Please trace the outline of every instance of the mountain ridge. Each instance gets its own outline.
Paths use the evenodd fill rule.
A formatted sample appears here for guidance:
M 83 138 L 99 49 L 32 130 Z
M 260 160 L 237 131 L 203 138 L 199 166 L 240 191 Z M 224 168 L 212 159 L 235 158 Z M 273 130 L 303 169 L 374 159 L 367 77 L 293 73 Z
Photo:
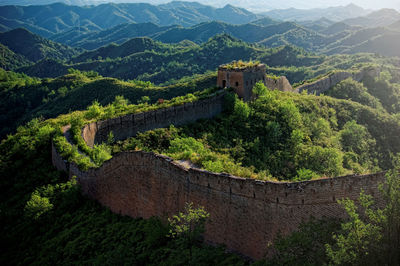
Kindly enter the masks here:
M 32 31 L 41 30 L 47 31 L 53 34 L 68 30 L 75 27 L 86 27 L 99 30 L 113 27 L 119 24 L 128 23 L 139 23 L 150 22 L 162 26 L 176 25 L 191 26 L 206 21 L 215 20 L 219 20 L 233 24 L 243 24 L 256 20 L 261 17 L 244 9 L 231 6 L 226 6 L 222 8 L 216 8 L 195 3 L 188 2 L 184 5 L 161 5 L 157 6 L 143 3 L 131 4 L 118 4 L 112 3 L 81 7 L 79 6 L 71 6 L 61 3 L 55 3 L 50 5 L 38 6 L 0 6 L 0 15 L 3 27 L 14 28 L 16 24 L 20 27 L 31 28 Z
M 0 43 L 8 47 L 12 51 L 17 54 L 22 55 L 31 61 L 36 62 L 43 59 L 47 57 L 60 60 L 67 60 L 78 54 L 80 52 L 79 49 L 69 47 L 65 45 L 51 41 L 29 31 L 22 28 L 18 28 L 4 33 L 0 33 Z

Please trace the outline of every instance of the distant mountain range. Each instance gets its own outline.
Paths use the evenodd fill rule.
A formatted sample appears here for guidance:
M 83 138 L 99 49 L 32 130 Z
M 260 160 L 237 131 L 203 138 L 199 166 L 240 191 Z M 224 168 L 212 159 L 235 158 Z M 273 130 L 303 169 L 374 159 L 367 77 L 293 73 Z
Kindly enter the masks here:
M 372 26 L 376 27 L 383 26 L 387 26 L 400 20 L 400 13 L 393 9 L 382 9 L 371 13 L 366 16 L 359 17 L 345 20 L 343 22 L 346 24 L 356 26 L 370 27 Z
M 244 9 L 228 5 L 222 8 L 216 8 L 199 4 L 194 2 L 172 2 L 168 4 L 157 6 L 146 4 L 104 4 L 96 6 L 89 6 L 84 7 L 74 6 L 58 3 L 49 5 L 37 6 L 0 6 L 0 29 L 7 30 L 19 27 L 27 28 L 31 31 L 47 37 L 73 28 L 80 27 L 86 28 L 90 30 L 101 30 L 113 27 L 120 24 L 127 23 L 141 23 L 150 22 L 161 26 L 172 25 L 192 26 L 203 22 L 216 20 L 226 22 L 232 24 L 241 24 L 251 22 L 261 17 Z
M 6 69 L 14 69 L 37 63 L 34 68 L 27 68 L 32 74 L 41 73 L 53 62 L 53 73 L 65 73 L 66 67 L 61 63 L 76 64 L 84 64 L 83 70 L 90 70 L 91 62 L 109 58 L 128 69 L 130 68 L 116 59 L 129 57 L 131 52 L 144 53 L 149 51 L 159 54 L 168 53 L 172 47 L 177 52 L 195 47 L 199 47 L 217 35 L 225 34 L 259 47 L 297 46 L 309 52 L 328 54 L 367 52 L 390 56 L 400 56 L 400 13 L 391 9 L 383 9 L 364 16 L 348 19 L 338 22 L 324 17 L 313 21 L 293 22 L 258 16 L 245 10 L 229 6 L 220 9 L 189 2 L 174 2 L 157 6 L 145 4 L 109 4 L 87 7 L 70 6 L 63 4 L 55 4 L 40 6 L 0 6 L 0 52 L 0 66 Z M 115 63 L 105 62 L 102 68 L 95 64 L 95 68 L 101 73 L 108 73 L 109 69 L 117 69 Z M 189 26 L 168 25 L 174 21 Z M 235 20 L 232 22 L 214 21 L 216 18 L 223 20 Z M 348 6 L 354 11 L 358 7 Z M 143 8 L 149 12 L 143 12 Z M 204 20 L 204 22 L 192 24 Z M 146 38 L 132 39 L 140 37 Z
M 360 5 L 366 8 L 376 9 L 385 7 L 388 8 L 395 8 L 400 9 L 400 3 L 392 0 L 382 0 L 378 2 L 373 0 L 354 0 L 350 1 L 346 0 L 311 0 L 307 1 L 301 0 L 271 1 L 247 0 L 236 0 L 233 2 L 230 0 L 197 0 L 199 3 L 216 7 L 222 7 L 228 4 L 234 4 L 235 6 L 244 8 L 252 12 L 259 13 L 279 9 L 287 9 L 291 8 L 302 9 L 324 8 L 335 6 L 346 5 L 352 2 L 357 5 Z M 172 0 L 33 0 L 1 0 L 0 5 L 44 5 L 59 2 L 71 5 L 77 5 L 81 6 L 86 5 L 97 5 L 111 2 L 116 3 L 149 3 L 155 5 L 166 4 Z
M 331 24 L 327 22 L 325 26 L 320 22 L 317 30 L 291 22 L 280 22 L 268 20 L 263 22 L 259 19 L 257 24 L 253 23 L 238 25 L 234 25 L 221 22 L 206 22 L 187 28 L 179 26 L 175 26 L 161 27 L 151 23 L 137 24 L 122 24 L 106 30 L 95 32 L 82 32 L 77 29 L 55 35 L 50 38 L 54 41 L 58 41 L 70 46 L 91 50 L 113 42 L 119 44 L 123 43 L 131 38 L 146 36 L 167 43 L 178 43 L 182 41 L 187 40 L 200 44 L 206 41 L 217 34 L 225 33 L 244 41 L 270 47 L 275 47 L 289 44 L 303 48 L 309 51 L 331 54 L 338 53 L 354 53 L 359 51 L 377 53 L 391 56 L 396 55 L 400 55 L 400 50 L 393 48 L 388 49 L 388 45 L 400 45 L 399 28 L 395 22 L 386 27 L 367 28 L 356 26 L 351 26 L 341 22 Z M 384 45 L 385 49 L 373 43 L 387 39 L 398 40 L 392 44 Z M 356 47 L 364 47 L 359 49 Z
M 272 10 L 261 14 L 274 19 L 286 21 L 309 21 L 318 20 L 322 18 L 334 21 L 341 21 L 346 19 L 358 17 L 367 15 L 371 12 L 353 4 L 349 4 L 351 5 L 334 7 L 325 8 L 303 9 L 299 9 L 293 8 Z

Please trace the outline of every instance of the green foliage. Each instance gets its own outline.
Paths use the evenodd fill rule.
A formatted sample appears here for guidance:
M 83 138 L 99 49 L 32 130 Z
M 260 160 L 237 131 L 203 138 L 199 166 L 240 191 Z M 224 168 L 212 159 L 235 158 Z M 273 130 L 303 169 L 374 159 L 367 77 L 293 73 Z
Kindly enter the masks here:
M 62 116 L 56 119 L 44 121 L 37 119 L 33 120 L 23 127 L 19 127 L 17 133 L 9 136 L 0 143 L 0 185 L 2 193 L 0 195 L 0 241 L 2 248 L 1 265 L 34 264 L 48 265 L 55 264 L 106 264 L 147 265 L 151 264 L 186 265 L 190 263 L 202 265 L 224 264 L 229 265 L 242 265 L 246 263 L 235 254 L 227 254 L 224 248 L 207 246 L 198 240 L 190 247 L 184 245 L 180 238 L 168 238 L 169 227 L 157 219 L 136 219 L 111 213 L 110 211 L 82 195 L 79 187 L 74 180 L 68 181 L 68 177 L 63 173 L 56 171 L 51 162 L 51 143 L 52 139 L 65 159 L 70 152 L 72 156 L 81 156 L 76 147 L 69 145 L 59 145 L 67 139 L 62 136 L 59 127 L 71 122 L 70 117 Z M 72 119 L 78 125 L 80 117 Z M 81 158 L 76 162 L 82 162 Z
M 98 101 L 95 101 L 91 104 L 93 105 L 88 106 L 87 111 L 85 114 L 85 118 L 90 120 L 98 117 L 101 115 L 102 115 L 102 111 L 100 105 Z
M 193 203 L 186 203 L 185 208 L 185 213 L 180 212 L 179 214 L 175 215 L 171 218 L 168 218 L 170 228 L 168 236 L 173 238 L 180 237 L 186 238 L 190 242 L 195 240 L 199 238 L 204 231 L 206 229 L 204 228 L 206 220 L 210 215 L 204 208 L 200 206 L 201 207 L 194 208 Z
M 112 158 L 111 153 L 111 149 L 104 143 L 105 144 L 95 145 L 94 144 L 91 157 L 93 161 L 96 166 L 101 166 L 103 163 L 104 162 Z
M 247 103 L 243 102 L 243 101 L 238 99 L 237 95 L 235 93 L 235 99 L 233 113 L 234 116 L 241 121 L 243 121 L 247 119 L 249 117 L 250 113 L 250 108 Z
M 189 247 L 189 264 L 192 264 L 193 250 L 193 246 L 195 243 L 195 241 L 199 241 L 201 236 L 205 229 L 205 224 L 206 220 L 210 215 L 202 206 L 194 208 L 193 203 L 186 203 L 184 213 L 180 212 L 178 215 L 174 215 L 172 218 L 168 218 L 170 230 L 168 236 L 174 238 L 179 238 L 183 240 L 184 244 Z
M 115 152 L 126 149 L 139 149 L 167 154 L 177 160 L 189 160 L 197 166 L 213 172 L 225 172 L 235 175 L 254 178 L 304 181 L 323 176 L 332 177 L 346 174 L 374 172 L 387 168 L 386 158 L 390 156 L 390 152 L 397 152 L 400 147 L 398 141 L 390 135 L 399 125 L 394 118 L 383 112 L 349 101 L 338 100 L 332 98 L 279 92 L 267 90 L 262 97 L 248 103 L 242 103 L 235 94 L 226 94 L 225 99 L 225 112 L 213 120 L 202 121 L 180 128 L 174 128 L 173 132 L 161 129 L 142 134 L 128 141 L 131 145 L 124 144 L 114 147 Z
M 383 74 L 378 77 L 374 79 L 375 78 L 368 77 L 363 80 L 364 86 L 368 88 L 368 92 L 379 100 L 387 111 L 391 113 L 396 113 L 400 111 L 400 105 L 399 107 L 400 97 L 400 88 L 398 84 L 390 82 L 390 74 Z
M 252 168 L 242 167 L 240 163 L 236 163 L 230 156 L 226 154 L 222 154 L 214 152 L 209 148 L 204 146 L 203 142 L 197 140 L 191 137 L 178 137 L 171 140 L 170 145 L 166 153 L 169 156 L 175 159 L 180 160 L 188 160 L 204 168 L 209 171 L 216 172 L 227 172 L 237 176 L 246 177 L 255 177 L 256 175 Z
M 380 109 L 382 108 L 380 101 L 369 93 L 367 88 L 363 86 L 363 84 L 357 82 L 350 78 L 335 85 L 332 89 L 328 90 L 327 95 L 337 98 L 342 99 L 346 99 L 361 103 L 361 104 Z
M 53 204 L 51 204 L 49 198 L 41 196 L 38 191 L 36 191 L 32 193 L 30 200 L 26 203 L 25 210 L 27 215 L 32 218 L 37 219 L 42 215 L 53 208 Z
M 349 152 L 353 152 L 357 157 L 355 161 L 361 164 L 361 165 L 371 163 L 370 160 L 371 156 L 374 152 L 375 144 L 376 146 L 376 141 L 372 137 L 365 126 L 359 125 L 353 120 L 346 123 L 343 128 L 339 133 L 339 137 L 344 151 Z
M 228 64 L 223 65 L 222 67 L 225 68 L 229 69 L 233 69 L 237 68 L 242 69 L 254 67 L 258 67 L 256 66 L 260 65 L 260 61 L 256 61 L 254 62 L 251 60 L 247 62 L 241 61 L 243 60 L 237 60 L 239 61 L 234 61 Z
M 0 110 L 3 115 L 0 116 L 0 137 L 4 137 L 8 133 L 13 132 L 17 126 L 30 120 L 34 117 L 42 116 L 46 118 L 55 117 L 60 114 L 76 110 L 90 109 L 89 116 L 95 118 L 98 116 L 104 118 L 113 116 L 119 111 L 109 109 L 107 114 L 103 113 L 99 114 L 99 105 L 106 106 L 114 102 L 116 96 L 122 96 L 130 102 L 134 103 L 143 97 L 149 97 L 149 102 L 155 102 L 158 98 L 168 99 L 191 92 L 195 93 L 215 86 L 215 73 L 198 76 L 190 81 L 184 81 L 162 87 L 154 86 L 149 87 L 147 83 L 143 84 L 140 82 L 125 82 L 93 75 L 87 72 L 83 72 L 72 69 L 70 74 L 54 79 L 41 79 L 31 78 L 25 75 L 12 72 L 2 71 L 0 68 L 0 94 L 2 101 L 0 105 Z
M 373 203 L 371 196 L 362 193 L 360 196 L 360 203 L 365 210 L 365 214 L 368 218 L 367 219 L 372 219 L 372 223 L 370 223 L 371 220 L 367 222 L 361 219 L 354 202 L 348 199 L 340 201 L 341 205 L 345 208 L 346 212 L 349 216 L 349 222 L 342 223 L 342 230 L 346 233 L 338 235 L 334 235 L 334 240 L 336 241 L 335 249 L 330 245 L 326 245 L 327 254 L 333 264 L 340 265 L 344 264 L 359 265 L 374 265 L 370 252 L 374 249 L 376 250 L 382 237 L 381 228 L 375 224 L 380 217 L 375 217 L 371 216 L 371 209 L 368 209 Z
M 299 228 L 288 236 L 278 235 L 274 241 L 272 248 L 274 249 L 274 255 L 269 259 L 265 261 L 256 262 L 255 265 L 326 265 L 328 259 L 325 253 L 324 244 L 327 243 L 333 243 L 332 232 L 336 232 L 340 229 L 340 224 L 338 220 L 330 220 L 326 219 L 320 220 L 311 219 L 310 221 L 300 224 Z
M 314 178 L 318 177 L 318 174 L 309 169 L 306 169 L 302 168 L 297 171 L 297 175 L 293 178 L 293 181 L 305 181 L 310 180 Z
M 400 246 L 399 242 L 400 224 L 400 183 L 399 173 L 400 167 L 398 155 L 394 161 L 394 168 L 386 174 L 386 182 L 380 187 L 384 200 L 384 205 L 377 205 L 371 195 L 366 195 L 363 191 L 360 195 L 358 206 L 352 201 L 347 199 L 340 201 L 349 217 L 341 226 L 343 232 L 334 235 L 335 244 L 326 244 L 326 252 L 332 264 L 339 265 L 347 264 L 356 265 L 395 265 L 399 263 L 400 259 Z
M 252 90 L 253 94 L 259 97 L 263 96 L 267 94 L 267 89 L 263 82 L 262 81 L 258 81 L 260 82 L 257 82 L 254 86 Z

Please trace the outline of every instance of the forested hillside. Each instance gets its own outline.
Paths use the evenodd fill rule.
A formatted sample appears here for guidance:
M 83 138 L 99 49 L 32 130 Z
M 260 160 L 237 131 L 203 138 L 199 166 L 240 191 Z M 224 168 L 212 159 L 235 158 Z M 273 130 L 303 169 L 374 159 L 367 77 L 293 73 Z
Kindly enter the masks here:
M 167 43 L 177 43 L 187 40 L 200 44 L 206 42 L 217 34 L 227 34 L 244 41 L 270 47 L 286 45 L 294 45 L 312 52 L 329 54 L 367 52 L 376 53 L 387 56 L 400 56 L 398 50 L 388 43 L 398 43 L 400 35 L 396 22 L 400 20 L 400 13 L 391 9 L 383 9 L 370 13 L 352 5 L 324 10 L 305 10 L 303 15 L 300 10 L 276 10 L 269 13 L 274 19 L 254 14 L 245 10 L 229 5 L 219 9 L 195 3 L 183 2 L 174 2 L 156 6 L 145 4 L 105 4 L 87 7 L 69 6 L 61 3 L 44 6 L 0 6 L 0 30 L 4 32 L 11 29 L 24 28 L 43 37 L 71 46 L 91 50 L 114 43 L 121 44 L 135 37 L 147 37 Z M 64 47 L 54 48 L 58 45 L 34 35 L 30 36 L 21 30 L 3 34 L 2 43 L 33 61 L 43 58 L 49 54 L 52 58 L 63 59 L 61 55 L 55 56 L 56 50 L 65 50 L 60 52 L 68 58 L 73 52 Z M 44 47 L 40 52 L 29 52 L 15 46 L 23 35 L 33 47 L 40 45 Z M 311 17 L 307 20 L 301 19 L 297 22 L 296 16 L 305 17 L 307 13 Z M 321 12 L 327 15 L 331 19 L 315 16 Z M 360 14 L 355 18 L 353 14 Z M 294 17 L 289 16 L 293 13 Z
M 20 124 L 41 115 L 47 118 L 70 111 L 84 108 L 95 100 L 103 104 L 109 104 L 119 92 L 135 104 L 143 96 L 148 95 L 153 102 L 159 98 L 169 98 L 194 91 L 197 86 L 197 80 L 191 80 L 190 76 L 212 71 L 205 75 L 203 84 L 209 86 L 216 84 L 216 77 L 215 70 L 219 65 L 233 60 L 246 59 L 259 60 L 267 65 L 267 71 L 272 74 L 286 76 L 293 85 L 300 84 L 307 80 L 316 78 L 334 70 L 347 70 L 358 69 L 367 64 L 373 64 L 399 67 L 399 63 L 396 59 L 392 60 L 366 54 L 334 56 L 320 56 L 308 53 L 301 49 L 290 46 L 268 49 L 258 46 L 254 46 L 225 35 L 221 35 L 213 38 L 201 45 L 182 43 L 174 45 L 161 43 L 148 38 L 139 38 L 133 39 L 121 45 L 111 45 L 89 52 L 85 52 L 74 58 L 68 63 L 57 62 L 52 59 L 45 59 L 31 66 L 19 68 L 18 71 L 37 77 L 58 77 L 54 78 L 33 79 L 27 78 L 28 82 L 25 82 L 25 76 L 3 71 L 2 76 L 3 83 L 1 93 L 2 99 L 2 135 L 11 132 Z M 125 79 L 127 83 L 114 79 L 100 77 L 105 76 Z M 177 86 L 173 85 L 183 77 L 183 84 Z M 87 71 L 87 74 L 79 74 L 79 71 Z M 385 100 L 379 95 L 379 100 Z M 202 84 L 199 88 L 206 88 Z M 165 85 L 153 85 L 162 83 Z
M 159 99 L 167 99 L 199 90 L 214 86 L 216 82 L 216 78 L 215 74 L 208 74 L 185 80 L 182 80 L 174 84 L 166 86 L 157 86 L 152 83 L 134 80 L 125 82 L 112 78 L 107 78 L 99 76 L 94 72 L 81 73 L 75 70 L 70 70 L 70 74 L 53 79 L 41 79 L 31 78 L 25 75 L 0 70 L 0 82 L 1 110 L 0 123 L 1 127 L 0 136 L 3 137 L 7 134 L 13 132 L 19 124 L 21 125 L 33 118 L 42 117 L 46 118 L 55 117 L 60 114 L 67 113 L 71 111 L 84 109 L 95 100 L 104 105 L 111 103 L 119 95 L 123 95 L 130 103 L 139 103 L 144 96 L 150 102 L 154 102 Z
M 379 56 L 366 54 L 335 56 L 328 57 L 313 54 L 292 46 L 284 46 L 270 49 L 244 42 L 226 35 L 217 35 L 201 45 L 196 45 L 189 42 L 183 42 L 176 44 L 165 44 L 145 38 L 133 39 L 119 46 L 111 45 L 90 52 L 86 52 L 66 63 L 57 62 L 51 59 L 43 60 L 31 66 L 21 68 L 17 70 L 31 76 L 44 77 L 54 77 L 66 74 L 70 67 L 84 71 L 95 71 L 104 76 L 110 76 L 126 80 L 131 79 L 138 79 L 152 82 L 157 84 L 166 82 L 170 80 L 203 73 L 209 70 L 214 71 L 221 64 L 239 59 L 248 60 L 252 59 L 261 61 L 269 66 L 269 71 L 278 75 L 285 75 L 291 83 L 297 83 L 335 69 L 347 69 L 358 63 L 379 63 L 383 60 Z
M 390 103 L 378 103 L 380 95 L 386 94 L 388 90 L 381 91 L 381 84 L 386 84 L 399 96 L 399 78 L 384 73 L 375 81 L 366 81 L 367 89 L 354 90 L 351 86 L 364 86 L 348 81 L 344 82 L 333 91 L 339 95 L 347 89 L 354 94 L 351 98 L 366 105 L 347 100 L 340 100 L 330 97 L 267 91 L 261 87 L 255 90 L 259 95 L 258 100 L 246 104 L 234 97 L 227 98 L 228 109 L 222 116 L 179 128 L 172 127 L 139 134 L 136 138 L 112 145 L 111 149 L 115 152 L 125 149 L 142 149 L 165 153 L 176 159 L 191 160 L 199 166 L 215 171 L 224 171 L 254 178 L 306 180 L 324 175 L 331 176 L 349 173 L 361 173 L 390 168 L 390 152 L 397 153 L 400 149 L 396 132 L 400 130 L 398 115 L 393 115 L 385 110 Z M 89 106 L 86 111 L 76 112 L 47 121 L 33 120 L 0 143 L 1 165 L 0 169 L 2 194 L 1 208 L 2 226 L 1 241 L 6 247 L 2 262 L 29 263 L 39 262 L 45 264 L 57 262 L 69 263 L 144 264 L 185 264 L 189 263 L 204 264 L 242 265 L 250 263 L 234 255 L 225 252 L 221 247 L 215 248 L 205 245 L 197 238 L 188 243 L 181 238 L 167 237 L 169 228 L 166 223 L 156 219 L 145 220 L 128 218 L 113 214 L 81 195 L 75 181 L 69 181 L 51 166 L 50 153 L 50 142 L 53 135 L 59 134 L 59 127 L 69 123 L 82 123 L 115 111 L 122 112 L 136 107 L 128 105 L 124 98 L 118 97 L 105 107 L 96 102 Z M 309 248 L 325 248 L 325 244 L 335 245 L 332 233 L 341 233 L 336 221 L 322 223 L 314 222 L 310 225 L 314 230 L 301 231 L 286 239 L 278 239 L 275 246 L 281 253 L 299 247 L 309 260 L 327 263 L 333 259 L 324 252 L 309 252 Z M 63 84 L 69 80 L 73 83 L 77 80 L 84 83 L 102 81 L 102 78 L 90 73 L 75 72 L 51 82 Z M 22 85 L 38 85 L 41 81 L 8 72 L 9 80 Z M 117 91 L 109 85 L 101 89 L 101 99 L 116 94 L 130 96 L 131 89 Z M 276 257 L 263 263 L 282 264 L 291 257 Z M 95 149 L 102 158 L 107 158 L 109 150 L 103 146 Z M 147 104 L 148 98 L 142 96 L 139 108 L 152 108 Z M 87 95 L 92 95 L 94 91 L 87 88 L 78 89 Z M 201 83 L 194 84 L 194 90 L 200 89 Z M 74 95 L 74 99 L 83 99 L 81 95 Z M 310 239 L 306 248 L 303 242 L 306 239 Z M 299 233 L 302 239 L 294 240 Z M 184 94 L 187 84 L 182 84 Z M 312 237 L 318 231 L 318 238 Z M 55 100 L 53 105 L 61 105 Z M 147 84 L 137 83 L 142 87 Z
M 12 51 L 6 46 L 0 44 L 0 67 L 6 70 L 13 70 L 21 67 L 26 65 L 33 64 L 23 56 L 19 54 L 17 54 Z
M 58 43 L 56 43 L 41 37 L 26 30 L 21 28 L 20 28 L 3 33 L 0 33 L 0 43 L 6 46 L 15 53 L 23 56 L 27 59 L 31 61 L 36 62 L 47 57 L 59 60 L 65 60 L 69 59 L 73 56 L 77 55 L 81 51 Z
M 217 8 L 193 2 L 174 2 L 158 5 L 140 3 L 81 6 L 92 0 L 39 1 L 42 5 L 28 5 L 33 1 L 5 0 L 9 3 L 27 4 L 22 6 L 0 4 L 0 225 L 1 265 L 320 265 L 399 265 L 400 192 L 400 13 L 390 9 L 370 11 L 353 5 L 312 10 L 292 9 L 275 10 L 259 15 L 231 5 Z M 52 143 L 64 162 L 73 162 L 82 170 L 98 167 L 121 151 L 142 151 L 165 155 L 184 165 L 245 178 L 277 182 L 301 182 L 280 184 L 302 196 L 303 181 L 347 175 L 366 174 L 389 170 L 381 196 L 361 194 L 357 204 L 333 194 L 328 204 L 342 208 L 349 218 L 304 221 L 297 231 L 280 235 L 268 245 L 268 252 L 263 260 L 257 262 L 227 250 L 224 246 L 214 246 L 204 243 L 202 234 L 209 210 L 190 209 L 171 220 L 165 218 L 135 219 L 114 213 L 83 195 L 76 180 L 52 166 Z M 89 147 L 83 140 L 81 130 L 85 124 L 112 118 L 188 103 L 223 94 L 223 111 L 211 119 L 202 119 L 192 123 L 140 132 L 132 138 L 117 141 L 109 133 L 106 142 Z M 243 103 L 230 88 L 217 88 L 217 67 L 233 61 L 230 67 L 264 63 L 271 81 L 285 75 L 293 87 L 311 84 L 329 88 L 320 95 L 272 90 L 259 83 L 253 87 L 254 99 Z M 310 204 L 299 199 L 295 204 L 282 207 L 288 209 Z M 344 73 L 358 80 L 337 78 Z M 289 3 L 271 3 L 264 6 L 284 6 Z M 282 226 L 265 221 L 266 228 Z M 255 1 L 239 1 L 254 8 Z M 278 197 L 271 205 L 280 208 Z M 189 226 L 179 227 L 180 222 L 189 222 Z M 372 197 L 379 197 L 377 206 Z M 255 226 L 247 223 L 239 226 Z

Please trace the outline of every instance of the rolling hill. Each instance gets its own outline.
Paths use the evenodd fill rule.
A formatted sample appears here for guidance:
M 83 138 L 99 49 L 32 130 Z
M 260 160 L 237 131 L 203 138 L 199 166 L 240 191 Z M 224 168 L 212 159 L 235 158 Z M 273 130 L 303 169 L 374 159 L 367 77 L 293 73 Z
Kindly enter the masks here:
M 262 47 L 256 47 L 225 34 L 216 36 L 201 45 L 193 45 L 193 43 L 167 44 L 153 41 L 145 37 L 137 38 L 120 45 L 113 44 L 83 54 L 73 59 L 71 63 L 63 64 L 49 60 L 42 60 L 31 66 L 20 68 L 18 71 L 37 77 L 54 77 L 68 73 L 69 67 L 85 71 L 95 71 L 102 75 L 115 77 L 127 80 L 132 79 L 147 80 L 157 84 L 195 74 L 203 73 L 209 70 L 214 70 L 221 64 L 235 60 L 259 59 L 271 66 L 281 66 L 285 65 L 300 66 L 307 64 L 314 64 L 320 62 L 320 57 L 308 53 L 300 49 L 285 49 L 284 47 L 273 49 Z M 292 82 L 297 82 L 305 78 L 298 76 L 305 72 L 295 70 L 292 77 L 291 72 L 285 73 Z
M 153 51 L 157 53 L 162 53 L 171 51 L 173 49 L 179 47 L 165 44 L 153 40 L 147 37 L 143 37 L 139 38 L 134 38 L 119 45 L 113 43 L 111 44 L 92 51 L 85 52 L 74 58 L 71 61 L 75 63 L 84 62 L 91 60 L 98 60 L 98 58 L 110 58 L 112 59 L 126 57 L 133 54 L 148 51 Z M 177 48 L 176 51 L 180 51 Z
M 6 70 L 12 70 L 28 65 L 32 64 L 32 62 L 28 60 L 23 56 L 15 53 L 12 51 L 7 47 L 1 44 L 0 45 L 0 67 Z
M 25 29 L 19 28 L 4 33 L 0 33 L 0 43 L 8 47 L 12 51 L 17 54 L 22 55 L 29 60 L 35 62 L 45 58 L 51 58 L 61 60 L 65 60 L 69 59 L 73 56 L 77 55 L 80 51 L 77 49 L 69 47 L 65 45 L 53 42 L 38 35 L 32 33 Z
M 313 31 L 291 22 L 276 22 L 266 26 L 255 23 L 251 23 L 239 25 L 234 25 L 222 22 L 213 21 L 211 22 L 206 22 L 190 27 L 173 26 L 167 27 L 161 27 L 151 23 L 133 24 L 122 24 L 106 30 L 81 34 L 76 29 L 71 31 L 54 35 L 51 40 L 62 42 L 69 45 L 87 49 L 95 49 L 112 42 L 119 44 L 124 42 L 130 38 L 146 36 L 167 43 L 178 43 L 184 40 L 189 40 L 198 43 L 206 42 L 210 38 L 218 34 L 228 34 L 242 40 L 249 42 L 259 42 L 265 39 L 278 34 L 283 34 L 292 30 L 301 30 L 314 33 Z
M 134 37 L 148 37 L 152 38 L 160 33 L 180 26 L 157 26 L 156 24 L 148 22 L 150 23 L 127 23 L 118 25 L 109 29 L 98 31 L 92 31 L 86 28 L 85 29 L 79 28 L 74 28 L 68 31 L 56 34 L 50 37 L 51 40 L 68 45 L 85 49 L 92 50 L 111 43 L 115 43 L 120 44 Z

